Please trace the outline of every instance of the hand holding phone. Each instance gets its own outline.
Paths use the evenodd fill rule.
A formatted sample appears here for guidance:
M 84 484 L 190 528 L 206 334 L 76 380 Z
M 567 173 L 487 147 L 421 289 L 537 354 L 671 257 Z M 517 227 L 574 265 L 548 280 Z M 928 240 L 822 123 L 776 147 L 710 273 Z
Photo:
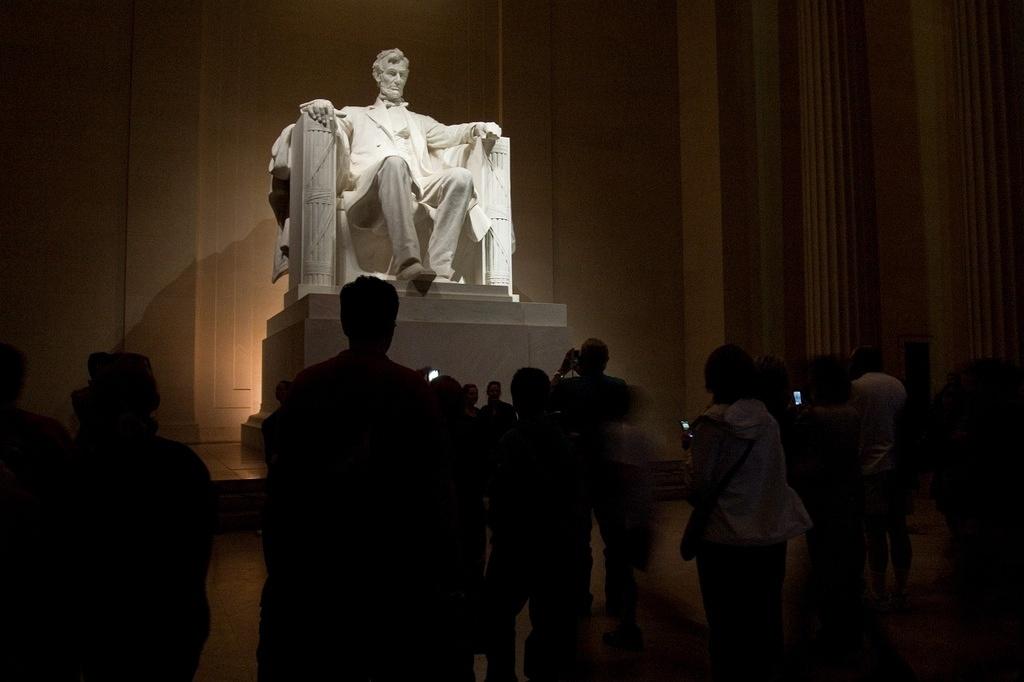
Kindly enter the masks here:
M 688 450 L 693 440 L 693 435 L 690 424 L 687 420 L 683 419 L 678 421 L 682 431 L 681 440 L 681 445 L 684 450 Z

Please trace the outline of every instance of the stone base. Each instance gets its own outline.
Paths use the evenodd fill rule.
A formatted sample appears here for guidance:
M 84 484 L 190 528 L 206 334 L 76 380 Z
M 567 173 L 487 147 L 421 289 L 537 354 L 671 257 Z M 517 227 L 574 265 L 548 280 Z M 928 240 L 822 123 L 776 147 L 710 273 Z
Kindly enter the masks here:
M 511 402 L 508 386 L 515 371 L 523 366 L 534 366 L 550 372 L 557 368 L 570 344 L 567 327 L 566 306 L 562 304 L 522 303 L 509 295 L 506 287 L 435 283 L 424 293 L 417 291 L 414 283 L 395 283 L 401 297 L 395 336 L 388 355 L 394 361 L 411 368 L 433 367 L 463 383 L 476 383 L 480 389 L 481 403 L 486 400 L 485 387 L 489 380 L 502 382 L 504 400 Z M 241 440 L 245 446 L 262 450 L 261 423 L 277 406 L 273 391 L 280 380 L 291 379 L 304 368 L 330 358 L 347 347 L 347 340 L 341 332 L 338 295 L 332 293 L 310 293 L 289 304 L 267 322 L 267 337 L 263 342 L 262 409 L 242 426 Z
M 445 282 L 422 283 L 415 281 L 398 281 L 392 275 L 377 275 L 394 285 L 400 296 L 439 298 L 455 300 L 486 300 L 516 302 L 520 299 L 517 295 L 511 294 L 507 286 L 464 284 Z M 337 295 L 341 286 L 324 286 L 300 284 L 295 289 L 291 289 L 283 296 L 286 309 L 310 294 L 324 294 Z

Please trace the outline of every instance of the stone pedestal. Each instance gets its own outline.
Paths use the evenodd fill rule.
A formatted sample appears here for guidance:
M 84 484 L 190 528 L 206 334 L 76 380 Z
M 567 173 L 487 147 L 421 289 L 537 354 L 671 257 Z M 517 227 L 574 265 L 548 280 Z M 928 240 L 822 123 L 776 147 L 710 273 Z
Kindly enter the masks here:
M 557 368 L 570 345 L 565 304 L 523 303 L 508 294 L 507 286 L 471 285 L 436 283 L 423 293 L 412 283 L 395 283 L 400 299 L 397 327 L 389 357 L 396 362 L 415 369 L 430 366 L 465 383 L 477 383 L 483 401 L 487 382 L 495 379 L 502 383 L 504 400 L 511 402 L 509 384 L 515 371 L 521 367 L 534 366 L 550 372 Z M 304 368 L 332 357 L 348 346 L 340 325 L 339 299 L 336 293 L 310 293 L 287 305 L 267 322 L 267 337 L 263 342 L 262 400 L 260 412 L 242 425 L 241 439 L 245 446 L 262 449 L 261 423 L 277 406 L 273 391 L 280 380 L 291 379 Z

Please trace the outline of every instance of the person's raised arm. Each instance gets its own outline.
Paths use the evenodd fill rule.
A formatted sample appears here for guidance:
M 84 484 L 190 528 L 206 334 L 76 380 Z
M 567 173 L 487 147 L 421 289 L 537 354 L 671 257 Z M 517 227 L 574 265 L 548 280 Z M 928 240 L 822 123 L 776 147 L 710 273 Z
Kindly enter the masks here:
M 559 368 L 552 374 L 551 381 L 552 388 L 558 384 L 565 375 L 571 371 L 575 370 L 576 364 L 578 357 L 578 350 L 572 348 L 567 351 Z

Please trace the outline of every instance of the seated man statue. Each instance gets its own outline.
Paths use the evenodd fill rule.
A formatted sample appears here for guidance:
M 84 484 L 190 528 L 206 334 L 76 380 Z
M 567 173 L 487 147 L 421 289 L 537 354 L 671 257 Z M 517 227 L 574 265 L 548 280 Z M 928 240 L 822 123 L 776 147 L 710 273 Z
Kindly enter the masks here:
M 329 100 L 317 99 L 302 105 L 302 110 L 317 123 L 335 133 L 339 146 L 339 182 L 343 205 L 350 225 L 388 236 L 391 248 L 391 272 L 400 280 L 452 281 L 455 276 L 453 259 L 468 213 L 475 207 L 476 198 L 471 171 L 448 164 L 439 152 L 471 142 L 475 138 L 498 139 L 502 131 L 495 122 L 442 125 L 433 118 L 410 111 L 403 95 L 409 72 L 409 60 L 399 49 L 390 49 L 379 53 L 371 70 L 379 88 L 378 99 L 368 107 L 349 106 L 337 111 Z M 416 202 L 429 208 L 434 221 L 423 261 L 423 252 L 414 220 Z M 275 147 L 271 173 L 282 154 L 281 137 Z

